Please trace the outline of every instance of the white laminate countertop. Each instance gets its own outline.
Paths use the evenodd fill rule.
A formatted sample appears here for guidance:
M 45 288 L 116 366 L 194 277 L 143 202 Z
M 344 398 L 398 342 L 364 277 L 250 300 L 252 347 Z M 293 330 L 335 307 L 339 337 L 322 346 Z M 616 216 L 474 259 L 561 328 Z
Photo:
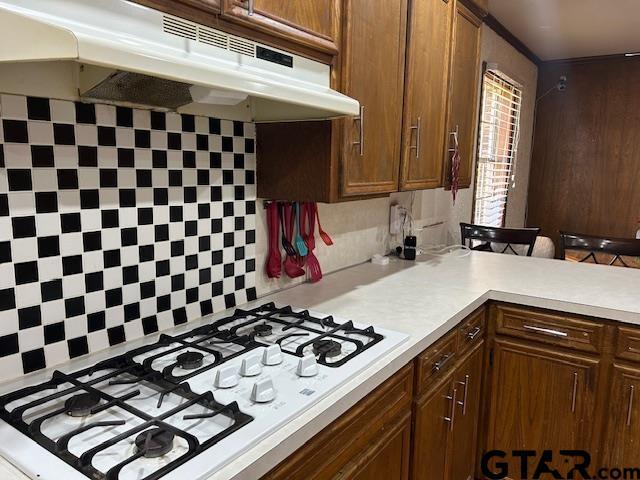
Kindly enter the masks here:
M 488 300 L 497 300 L 626 322 L 640 325 L 640 270 L 480 252 L 475 252 L 465 257 L 424 257 L 415 263 L 394 259 L 386 266 L 363 264 L 328 275 L 319 284 L 305 284 L 261 298 L 252 304 L 258 305 L 269 301 L 309 309 L 366 324 L 397 330 L 411 335 L 407 341 L 301 415 L 212 476 L 209 480 L 257 480 L 293 452 L 476 309 Z M 28 478 L 0 458 L 0 479 L 23 480 Z

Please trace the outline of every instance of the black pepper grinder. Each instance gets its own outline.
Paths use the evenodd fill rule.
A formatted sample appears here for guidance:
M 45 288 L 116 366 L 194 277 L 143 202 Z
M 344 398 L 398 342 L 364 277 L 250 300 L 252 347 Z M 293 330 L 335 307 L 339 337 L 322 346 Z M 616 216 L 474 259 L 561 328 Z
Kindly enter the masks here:
M 403 253 L 404 259 L 409 260 L 415 260 L 416 256 L 416 249 L 417 241 L 416 236 L 406 236 L 404 240 L 404 249 Z

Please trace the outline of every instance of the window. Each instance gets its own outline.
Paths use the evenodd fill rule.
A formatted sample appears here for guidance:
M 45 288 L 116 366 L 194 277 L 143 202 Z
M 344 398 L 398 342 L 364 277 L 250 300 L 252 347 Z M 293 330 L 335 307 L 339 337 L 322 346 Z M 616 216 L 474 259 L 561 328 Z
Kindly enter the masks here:
M 519 135 L 519 126 L 522 91 L 514 82 L 498 71 L 488 70 L 484 73 L 480 123 L 479 128 L 480 132 L 476 178 L 473 223 L 487 226 L 504 227 L 509 188 L 515 179 L 514 161 L 516 157 Z

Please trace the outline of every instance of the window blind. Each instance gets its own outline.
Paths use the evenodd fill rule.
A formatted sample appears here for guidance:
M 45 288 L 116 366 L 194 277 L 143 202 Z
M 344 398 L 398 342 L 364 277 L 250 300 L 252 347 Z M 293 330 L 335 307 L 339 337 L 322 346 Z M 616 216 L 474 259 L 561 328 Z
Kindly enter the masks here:
M 519 135 L 519 126 L 522 90 L 501 73 L 493 70 L 486 70 L 483 79 L 483 89 L 479 130 L 479 139 L 474 208 L 474 223 L 487 226 L 504 227 L 509 188 L 515 177 L 514 163 L 516 158 Z

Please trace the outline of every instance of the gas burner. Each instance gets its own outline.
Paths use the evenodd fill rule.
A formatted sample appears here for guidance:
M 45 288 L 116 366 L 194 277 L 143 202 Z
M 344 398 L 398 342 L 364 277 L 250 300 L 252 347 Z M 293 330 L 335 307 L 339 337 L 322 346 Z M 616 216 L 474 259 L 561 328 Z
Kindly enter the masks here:
M 185 370 L 193 370 L 199 368 L 203 365 L 203 360 L 204 356 L 201 352 L 190 351 L 179 354 L 176 359 L 179 367 Z
M 333 340 L 325 339 L 320 340 L 316 341 L 312 344 L 314 355 L 320 355 L 324 354 L 328 358 L 334 357 L 340 355 L 342 348 L 340 343 Z
M 252 330 L 252 332 L 255 336 L 262 337 L 268 336 L 272 334 L 272 330 L 273 330 L 272 326 L 267 324 L 259 324 L 255 326 L 254 326 Z
M 100 397 L 94 393 L 80 393 L 72 396 L 65 401 L 65 407 L 67 415 L 74 417 L 84 417 L 89 415 L 92 413 L 92 409 L 100 403 Z
M 174 434 L 168 431 L 158 427 L 144 431 L 138 435 L 135 440 L 135 444 L 138 451 L 146 458 L 155 458 L 160 457 L 171 451 L 173 447 Z

